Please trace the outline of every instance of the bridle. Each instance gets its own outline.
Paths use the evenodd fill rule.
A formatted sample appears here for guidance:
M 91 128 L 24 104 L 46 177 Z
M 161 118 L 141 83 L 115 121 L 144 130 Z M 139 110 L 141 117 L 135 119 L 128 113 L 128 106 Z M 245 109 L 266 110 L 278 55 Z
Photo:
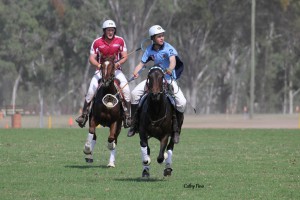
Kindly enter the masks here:
M 151 68 L 150 68 L 147 79 L 147 83 L 146 83 L 148 88 L 148 92 L 150 96 L 158 97 L 162 95 L 165 91 L 166 84 L 163 83 L 167 83 L 166 81 L 164 82 L 164 75 L 165 73 L 161 67 L 155 66 Z M 162 77 L 160 90 L 161 91 L 153 93 L 153 85 L 150 85 L 150 80 L 152 80 L 154 79 L 153 75 L 157 72 L 152 73 L 152 70 L 154 70 L 157 69 L 162 73 L 158 75 L 160 76 L 161 75 Z M 163 114 L 159 119 L 153 120 L 152 116 L 148 113 L 147 114 L 149 118 L 150 122 L 152 126 L 159 126 L 164 120 L 167 116 L 167 107 L 165 107 L 165 109 L 163 112 Z M 160 98 L 162 98 L 161 96 Z
M 149 69 L 147 80 L 146 83 L 148 90 L 148 92 L 153 94 L 155 95 L 159 95 L 163 93 L 165 89 L 164 80 L 164 75 L 165 73 L 161 67 L 155 66 L 151 68 L 150 67 L 150 71 Z M 162 87 L 161 87 L 159 92 L 154 93 L 153 90 L 153 85 L 150 85 L 150 80 L 154 78 L 152 77 L 151 77 L 153 73 L 150 73 L 154 70 L 157 69 L 161 71 L 162 73 Z
M 111 82 L 113 82 L 115 78 L 114 67 L 114 62 L 111 60 L 105 60 L 101 66 L 101 69 L 102 77 L 101 81 L 104 87 L 110 86 Z M 111 64 L 112 69 L 109 71 L 108 67 L 110 66 Z M 104 78 L 108 76 L 106 75 L 109 75 L 109 78 L 107 79 Z M 111 74 L 108 74 L 109 73 Z

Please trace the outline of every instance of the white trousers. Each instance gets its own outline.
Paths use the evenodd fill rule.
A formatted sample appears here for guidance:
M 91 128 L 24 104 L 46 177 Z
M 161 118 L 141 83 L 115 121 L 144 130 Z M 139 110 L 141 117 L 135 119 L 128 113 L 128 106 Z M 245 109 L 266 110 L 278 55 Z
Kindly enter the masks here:
M 91 98 L 93 98 L 98 86 L 98 80 L 102 78 L 101 72 L 98 70 L 97 70 L 94 75 L 90 83 L 90 85 L 87 93 L 85 98 L 88 103 L 93 99 Z M 130 89 L 128 83 L 127 85 L 127 80 L 124 74 L 123 74 L 121 70 L 116 70 L 115 73 L 115 77 L 120 80 L 120 87 L 124 89 L 121 90 L 123 91 L 125 100 L 129 102 L 131 98 L 130 95 Z M 123 86 L 126 85 L 125 87 Z
M 176 81 L 172 81 L 171 83 L 174 89 L 174 92 L 177 109 L 178 111 L 183 113 L 185 111 L 186 105 L 186 99 L 183 94 L 181 90 L 178 86 Z M 138 104 L 140 99 L 144 92 L 144 89 L 146 84 L 146 80 L 143 81 L 137 85 L 131 93 L 131 103 L 134 104 Z

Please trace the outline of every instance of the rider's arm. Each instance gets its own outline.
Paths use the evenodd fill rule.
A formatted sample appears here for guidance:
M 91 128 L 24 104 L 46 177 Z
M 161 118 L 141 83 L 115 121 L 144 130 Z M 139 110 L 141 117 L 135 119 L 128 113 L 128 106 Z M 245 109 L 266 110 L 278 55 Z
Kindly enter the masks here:
M 144 65 L 144 63 L 140 62 L 135 68 L 134 72 L 133 73 L 134 78 L 138 78 L 139 74 L 138 73 L 142 68 Z
M 174 55 L 172 56 L 170 56 L 169 59 L 170 62 L 169 67 L 167 70 L 168 75 L 169 74 L 172 74 L 172 72 L 175 68 L 176 64 L 176 59 Z
M 127 54 L 127 53 L 128 52 L 124 51 L 120 53 L 121 55 L 121 59 L 116 63 L 116 67 L 118 67 L 126 62 L 128 57 Z
M 101 65 L 97 60 L 96 57 L 97 59 L 97 54 L 90 54 L 89 59 L 90 65 L 91 63 L 94 67 L 95 65 L 97 69 L 99 69 Z

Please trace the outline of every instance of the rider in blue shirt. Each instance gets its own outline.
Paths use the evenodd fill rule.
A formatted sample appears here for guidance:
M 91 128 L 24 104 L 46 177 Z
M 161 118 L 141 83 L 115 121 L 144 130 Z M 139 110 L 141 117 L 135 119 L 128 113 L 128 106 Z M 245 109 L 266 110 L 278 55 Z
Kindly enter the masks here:
M 151 60 L 154 61 L 154 65 L 160 66 L 161 67 L 165 70 L 167 70 L 168 69 L 170 65 L 170 60 L 168 59 L 172 56 L 178 56 L 178 54 L 175 48 L 168 43 L 166 42 L 164 42 L 160 47 L 158 51 L 154 49 L 154 45 L 150 45 L 146 48 L 145 52 L 142 57 L 141 61 L 143 64 L 143 65 Z M 175 70 L 172 70 L 172 75 L 173 79 L 176 79 L 176 75 Z M 172 79 L 170 78 L 172 77 L 168 74 L 166 74 L 165 78 L 168 80 Z
M 133 74 L 135 78 L 138 78 L 139 74 L 138 72 L 141 70 L 146 63 L 152 60 L 154 64 L 163 68 L 166 72 L 165 78 L 169 84 L 173 86 L 177 112 L 182 118 L 185 110 L 186 104 L 186 100 L 181 90 L 178 86 L 175 80 L 179 78 L 174 69 L 175 69 L 176 65 L 183 65 L 179 58 L 176 49 L 168 43 L 164 41 L 164 35 L 165 31 L 162 27 L 158 25 L 153 25 L 149 30 L 149 36 L 154 44 L 148 46 L 145 51 L 140 62 L 136 67 Z M 144 92 L 146 80 L 144 80 L 134 88 L 134 89 L 131 93 L 131 106 L 132 114 L 137 110 L 139 101 Z M 137 114 L 135 114 L 132 125 L 128 133 L 128 137 L 133 136 L 138 130 L 138 125 Z M 174 142 L 177 143 L 179 142 L 179 136 L 178 132 L 174 131 Z

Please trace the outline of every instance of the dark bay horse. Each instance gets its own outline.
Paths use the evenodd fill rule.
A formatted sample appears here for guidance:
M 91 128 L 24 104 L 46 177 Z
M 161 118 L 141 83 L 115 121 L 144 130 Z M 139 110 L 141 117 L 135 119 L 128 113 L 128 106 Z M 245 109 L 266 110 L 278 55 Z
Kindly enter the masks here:
M 94 101 L 91 107 L 91 111 L 89 117 L 89 135 L 94 135 L 91 143 L 88 139 L 85 145 L 84 152 L 86 155 L 86 162 L 93 162 L 93 151 L 96 140 L 96 128 L 99 124 L 104 127 L 109 127 L 108 146 L 109 151 L 110 149 L 110 157 L 108 167 L 115 167 L 115 149 L 117 144 L 117 140 L 121 130 L 122 125 L 122 121 L 123 111 L 121 102 L 120 97 L 121 94 L 119 84 L 119 80 L 115 79 L 115 74 L 114 57 L 107 57 L 101 66 L 101 73 L 102 77 L 99 81 L 99 86 L 95 96 Z
M 164 176 L 171 176 L 172 169 L 171 167 L 173 150 L 174 146 L 173 137 L 174 135 L 172 126 L 173 122 L 172 116 L 175 111 L 175 107 L 171 103 L 171 98 L 168 96 L 166 91 L 167 85 L 166 81 L 164 81 L 164 71 L 159 67 L 155 66 L 150 69 L 148 75 L 147 82 L 148 94 L 141 101 L 142 105 L 141 110 L 139 121 L 140 126 L 139 127 L 140 142 L 141 148 L 143 167 L 142 177 L 150 177 L 149 169 L 150 171 L 149 165 L 151 161 L 150 156 L 150 149 L 148 143 L 149 138 L 153 137 L 160 141 L 160 150 L 157 158 L 157 162 L 161 163 L 165 160 Z M 178 122 L 181 130 L 183 119 Z

